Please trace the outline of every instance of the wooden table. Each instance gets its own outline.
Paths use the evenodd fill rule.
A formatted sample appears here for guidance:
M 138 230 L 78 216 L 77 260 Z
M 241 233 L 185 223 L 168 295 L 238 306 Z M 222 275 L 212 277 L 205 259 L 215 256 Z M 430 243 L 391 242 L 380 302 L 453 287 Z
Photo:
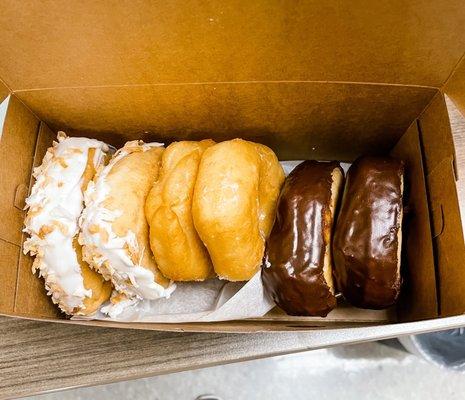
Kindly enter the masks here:
M 319 332 L 299 333 L 219 334 L 177 333 L 112 329 L 63 325 L 0 317 L 0 398 L 23 396 L 29 394 L 78 386 L 93 385 L 215 365 L 308 350 L 338 344 L 349 343 L 360 338 L 357 329 L 330 331 L 323 335 Z M 449 103 L 449 107 L 456 146 L 460 176 L 465 180 L 465 120 Z M 462 219 L 465 215 L 465 185 L 459 185 L 459 195 L 461 202 Z M 379 338 L 379 328 L 373 327 L 363 340 L 367 341 Z M 425 322 L 424 331 L 430 329 Z M 383 337 L 394 336 L 386 332 Z

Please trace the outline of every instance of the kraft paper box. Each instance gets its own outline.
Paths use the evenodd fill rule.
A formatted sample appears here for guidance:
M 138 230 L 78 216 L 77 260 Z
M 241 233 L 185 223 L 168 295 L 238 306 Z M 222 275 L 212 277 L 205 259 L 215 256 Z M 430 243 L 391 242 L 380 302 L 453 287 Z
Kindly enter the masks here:
M 444 96 L 448 95 L 460 110 L 465 111 L 465 8 L 461 2 L 396 1 L 368 6 L 365 1 L 292 3 L 266 1 L 250 2 L 234 0 L 222 2 L 186 0 L 173 5 L 164 2 L 142 1 L 135 5 L 123 2 L 110 5 L 106 2 L 16 1 L 4 0 L 0 14 L 0 116 L 0 269 L 0 314 L 78 324 L 145 329 L 240 332 L 321 329 L 344 327 L 383 325 L 376 337 L 465 325 L 465 249 L 456 188 L 457 173 L 454 147 Z M 168 324 L 65 320 L 45 294 L 42 281 L 31 273 L 32 258 L 22 254 L 24 201 L 31 185 L 31 169 L 39 163 L 58 130 L 101 139 L 117 147 L 132 139 L 169 143 L 174 140 L 212 138 L 218 141 L 240 137 L 269 145 L 281 160 L 309 159 L 352 161 L 361 154 L 391 154 L 404 160 L 407 168 L 406 185 L 407 208 L 402 265 L 404 284 L 397 309 L 365 319 L 342 306 L 335 317 L 329 319 L 290 317 L 276 309 L 261 318 L 236 321 Z

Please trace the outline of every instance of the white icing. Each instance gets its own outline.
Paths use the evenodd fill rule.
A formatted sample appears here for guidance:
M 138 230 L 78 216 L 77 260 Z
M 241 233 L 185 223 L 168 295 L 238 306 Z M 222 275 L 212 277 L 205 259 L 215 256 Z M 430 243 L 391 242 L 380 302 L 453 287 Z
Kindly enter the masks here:
M 80 220 L 81 230 L 79 241 L 83 246 L 83 258 L 101 273 L 107 279 L 111 280 L 116 290 L 131 298 L 146 299 L 168 298 L 176 287 L 173 282 L 166 288 L 156 282 L 154 273 L 140 264 L 141 260 L 136 264 L 132 261 L 128 248 L 134 249 L 138 253 L 140 249 L 136 236 L 133 231 L 129 230 L 125 237 L 115 235 L 111 224 L 124 212 L 120 210 L 107 210 L 103 204 L 112 190 L 105 180 L 115 164 L 134 151 L 146 151 L 153 147 L 164 146 L 159 143 L 146 143 L 133 141 L 126 143 L 124 147 L 117 151 L 108 165 L 99 170 L 93 182 L 89 184 L 85 193 L 85 207 Z M 95 227 L 99 227 L 97 233 Z
M 104 153 L 108 151 L 108 146 L 104 143 L 96 140 L 85 138 L 69 138 L 62 132 L 58 132 L 58 142 L 53 142 L 53 147 L 49 148 L 40 166 L 34 169 L 33 174 L 36 181 L 32 188 L 30 196 L 26 200 L 26 209 L 29 209 L 23 231 L 31 236 L 24 242 L 23 250 L 25 254 L 29 252 L 36 256 L 33 266 L 33 272 L 39 269 L 39 275 L 44 277 L 46 288 L 53 301 L 65 312 L 70 314 L 77 309 L 84 309 L 83 300 L 87 297 L 92 296 L 92 290 L 85 290 L 80 266 L 73 245 L 73 239 L 78 233 L 78 220 L 83 208 L 83 199 L 82 184 L 83 176 L 88 160 L 88 149 L 95 148 L 93 163 L 96 168 L 103 162 Z M 50 228 L 40 233 L 46 227 Z
M 126 310 L 139 303 L 140 300 L 136 297 L 131 298 L 125 298 L 119 301 L 115 302 L 109 302 L 105 306 L 101 307 L 100 312 L 107 315 L 111 318 L 114 319 L 120 316 Z

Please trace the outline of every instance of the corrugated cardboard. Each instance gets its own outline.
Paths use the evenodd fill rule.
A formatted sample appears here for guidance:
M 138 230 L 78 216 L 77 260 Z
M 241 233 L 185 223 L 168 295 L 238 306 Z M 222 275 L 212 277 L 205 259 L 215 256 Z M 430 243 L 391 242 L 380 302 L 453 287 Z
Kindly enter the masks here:
M 141 0 L 135 3 L 33 1 L 19 2 L 4 0 L 0 20 L 0 100 L 12 93 L 0 144 L 0 242 L 2 257 L 0 264 L 0 313 L 33 318 L 62 318 L 46 296 L 41 281 L 30 274 L 31 258 L 20 255 L 23 199 L 30 184 L 32 164 L 38 164 L 57 129 L 97 137 L 118 146 L 128 139 L 160 140 L 213 138 L 221 140 L 239 136 L 270 145 L 282 159 L 320 158 L 349 161 L 361 154 L 386 154 L 390 152 L 406 160 L 410 224 L 405 236 L 404 290 L 398 308 L 398 319 L 408 321 L 465 313 L 464 247 L 455 187 L 454 148 L 442 92 L 447 92 L 463 111 L 465 102 L 465 69 L 463 59 L 465 47 L 465 9 L 462 2 L 394 1 L 370 5 L 361 0 L 350 2 L 249 2 L 234 0 L 222 2 L 187 0 L 174 4 Z M 324 322 L 275 314 L 264 319 L 210 324 L 120 324 L 116 326 L 155 329 L 210 331 L 244 331 L 328 328 L 341 323 L 352 326 L 368 321 Z

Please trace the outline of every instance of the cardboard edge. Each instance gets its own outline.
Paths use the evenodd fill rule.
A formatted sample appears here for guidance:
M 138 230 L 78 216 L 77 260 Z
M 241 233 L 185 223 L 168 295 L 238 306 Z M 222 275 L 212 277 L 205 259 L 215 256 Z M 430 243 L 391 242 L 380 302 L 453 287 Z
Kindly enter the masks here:
M 351 322 L 337 321 L 330 323 L 323 321 L 287 321 L 283 320 L 279 321 L 256 319 L 235 320 L 216 322 L 176 323 L 137 323 L 114 321 L 91 320 L 57 319 L 46 317 L 33 316 L 28 314 L 22 314 L 16 313 L 0 313 L 0 314 L 8 317 L 24 319 L 41 322 L 48 322 L 77 325 L 108 328 L 127 329 L 160 331 L 175 332 L 210 333 L 249 333 L 272 332 L 290 332 L 320 330 L 353 328 L 356 327 L 360 328 L 374 326 L 393 324 L 393 321 L 355 321 Z
M 438 90 L 418 118 L 419 123 L 420 135 L 424 157 L 424 165 L 427 176 L 433 170 L 435 166 L 447 158 L 452 158 L 455 177 L 455 180 L 458 180 L 459 176 L 456 158 L 456 151 L 452 133 L 451 124 L 446 102 L 443 91 Z M 424 125 L 438 124 L 442 130 L 438 132 L 434 130 L 429 130 L 421 129 Z
M 437 286 L 438 278 L 435 263 L 432 238 L 431 218 L 429 207 L 424 166 L 424 155 L 422 147 L 419 127 L 417 118 L 407 130 L 390 152 L 391 156 L 402 159 L 405 164 L 405 172 L 406 180 L 404 194 L 404 205 L 407 211 L 404 215 L 402 253 L 402 266 L 408 265 L 408 271 L 403 274 L 404 281 L 397 308 L 397 312 L 400 322 L 424 320 L 430 318 L 436 318 L 439 314 L 439 302 Z M 421 267 L 421 276 L 415 273 Z M 419 309 L 418 304 L 423 304 Z M 413 266 L 417 267 L 412 271 Z
M 2 79 L 0 77 L 0 103 L 8 97 L 12 92 L 12 91 Z
M 2 100 L 0 100 L 0 141 L 4 129 L 4 125 L 6 120 L 7 114 L 9 107 L 11 96 L 10 94 Z
M 188 333 L 237 333 L 241 334 L 260 333 L 281 333 L 290 332 L 294 333 L 303 332 L 318 334 L 324 331 L 348 331 L 358 330 L 360 337 L 374 336 L 368 340 L 377 340 L 404 335 L 417 334 L 462 327 L 465 325 L 465 315 L 461 315 L 449 317 L 441 317 L 421 321 L 380 323 L 376 322 L 371 324 L 340 326 L 327 326 L 329 327 L 283 324 L 271 324 L 266 322 L 259 325 L 253 320 L 239 320 L 241 326 L 237 326 L 234 321 L 210 323 L 184 324 L 147 324 L 149 325 L 101 321 L 60 320 L 48 318 L 39 318 L 26 315 L 15 315 L 0 313 L 4 316 L 40 322 L 53 323 L 59 323 L 69 325 L 90 326 L 100 328 L 108 328 L 157 331 Z M 371 335 L 363 335 L 361 331 L 368 331 Z
M 450 75 L 441 88 L 442 92 L 448 96 L 452 100 L 463 116 L 465 116 L 465 51 L 463 55 Z

